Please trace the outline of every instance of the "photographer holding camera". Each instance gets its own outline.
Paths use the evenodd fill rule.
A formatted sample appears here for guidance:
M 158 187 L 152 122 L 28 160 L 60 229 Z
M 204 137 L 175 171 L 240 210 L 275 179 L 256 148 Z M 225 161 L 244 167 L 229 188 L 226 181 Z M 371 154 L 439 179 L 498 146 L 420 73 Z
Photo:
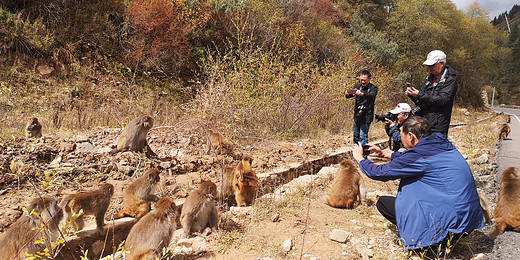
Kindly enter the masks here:
M 431 133 L 429 123 L 421 117 L 412 116 L 403 122 L 401 129 L 402 142 L 405 150 L 401 152 L 394 152 L 371 145 L 369 149 L 372 157 L 386 158 L 392 160 L 384 164 L 376 164 L 363 156 L 364 149 L 359 145 L 353 145 L 352 150 L 353 157 L 359 162 L 359 169 L 368 177 L 374 180 L 385 181 L 400 179 L 397 196 L 381 196 L 376 203 L 377 209 L 384 217 L 397 226 L 402 243 L 406 250 L 413 250 L 419 253 L 429 250 L 436 252 L 444 250 L 459 237 L 466 235 L 473 230 L 484 226 L 484 220 L 475 183 L 471 169 L 465 159 L 451 142 L 442 133 Z
M 400 128 L 403 122 L 409 117 L 412 110 L 410 106 L 406 103 L 400 103 L 386 115 L 376 115 L 376 120 L 382 121 L 385 125 L 385 130 L 389 138 L 389 146 L 391 150 L 395 152 L 399 151 L 399 149 L 404 147 L 401 142 Z
M 345 98 L 350 98 L 355 97 L 354 117 L 353 132 L 353 142 L 357 144 L 359 142 L 365 146 L 368 142 L 368 134 L 369 128 L 374 116 L 374 106 L 375 100 L 378 90 L 378 88 L 370 82 L 371 78 L 371 73 L 367 70 L 362 70 L 359 77 L 360 83 L 356 84 L 352 89 L 347 89 L 345 92 Z
M 437 50 L 433 50 L 427 56 L 427 60 L 422 64 L 428 66 L 430 73 L 419 90 L 412 87 L 406 88 L 406 93 L 411 99 L 415 103 L 416 107 L 413 112 L 414 115 L 421 116 L 430 123 L 432 132 L 439 132 L 448 137 L 448 130 L 451 119 L 451 114 L 455 95 L 457 90 L 456 73 L 453 69 L 445 65 L 446 61 L 446 55 L 443 51 Z

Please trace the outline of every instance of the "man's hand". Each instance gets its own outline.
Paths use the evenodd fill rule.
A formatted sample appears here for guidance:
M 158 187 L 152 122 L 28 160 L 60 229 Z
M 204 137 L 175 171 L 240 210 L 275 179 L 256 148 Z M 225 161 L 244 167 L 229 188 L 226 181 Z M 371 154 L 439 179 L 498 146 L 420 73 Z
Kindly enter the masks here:
M 358 96 L 362 96 L 365 94 L 358 89 L 357 90 L 354 94 L 354 95 Z
M 395 125 L 394 122 L 387 118 L 385 118 L 385 121 L 383 123 L 390 126 L 390 127 L 394 125 Z
M 416 97 L 418 94 L 419 92 L 420 91 L 413 87 L 407 87 L 406 91 L 406 95 L 411 96 L 412 96 Z
M 359 144 L 354 144 L 354 146 L 352 148 L 352 152 L 354 159 L 358 162 L 359 162 L 364 159 L 363 154 L 363 149 L 361 143 L 357 143 Z

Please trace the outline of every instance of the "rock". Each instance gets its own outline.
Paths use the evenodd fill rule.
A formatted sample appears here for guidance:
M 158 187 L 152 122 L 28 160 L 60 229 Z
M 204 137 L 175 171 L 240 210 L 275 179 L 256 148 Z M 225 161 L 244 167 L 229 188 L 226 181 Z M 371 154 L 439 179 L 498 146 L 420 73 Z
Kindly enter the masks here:
M 192 255 L 204 252 L 210 249 L 210 247 L 206 240 L 202 237 L 196 236 L 196 237 L 185 239 L 178 239 L 176 245 L 177 245 L 174 249 L 174 253 L 177 254 L 185 254 Z
M 160 165 L 161 168 L 166 169 L 170 168 L 172 165 L 171 161 L 164 161 L 166 162 L 161 162 Z
M 285 240 L 281 246 L 282 252 L 283 250 L 284 255 L 288 254 L 288 253 L 292 248 L 292 240 L 289 238 Z
M 278 213 L 276 213 L 272 216 L 271 221 L 274 222 L 279 222 L 280 220 L 280 214 Z
M 46 65 L 41 65 L 37 67 L 38 72 L 42 75 L 46 75 L 51 74 L 54 70 L 54 68 Z
M 99 154 L 107 154 L 113 149 L 108 146 L 106 146 L 98 149 L 97 149 L 96 153 Z
M 92 152 L 94 149 L 94 147 L 92 143 L 88 142 L 80 142 L 82 143 L 77 143 L 76 147 L 76 151 L 79 152 Z
M 333 176 L 337 173 L 338 169 L 339 168 L 331 167 L 322 167 L 318 173 L 316 175 L 324 177 L 324 178 L 328 178 Z
M 480 164 L 488 163 L 489 159 L 489 155 L 486 153 L 483 154 L 477 158 L 477 162 Z
M 252 208 L 250 207 L 236 207 L 234 206 L 229 208 L 231 209 L 229 210 L 232 215 L 240 216 L 244 216 L 247 215 Z
M 347 242 L 347 238 L 352 235 L 352 233 L 339 229 L 335 229 L 330 233 L 329 238 L 330 240 L 336 241 L 340 243 L 344 243 Z
M 48 168 L 53 169 L 58 168 L 60 165 L 62 161 L 62 156 L 57 156 L 54 160 L 49 163 Z

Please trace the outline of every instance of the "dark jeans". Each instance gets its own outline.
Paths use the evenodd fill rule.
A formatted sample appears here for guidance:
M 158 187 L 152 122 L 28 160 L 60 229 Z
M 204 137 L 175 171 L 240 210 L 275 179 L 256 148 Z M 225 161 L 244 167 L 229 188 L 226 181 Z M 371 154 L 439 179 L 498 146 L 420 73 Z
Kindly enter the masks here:
M 356 123 L 354 120 L 353 129 L 353 140 L 354 144 L 358 144 L 360 141 L 362 145 L 364 145 L 368 144 L 368 134 L 370 126 L 370 123 L 366 123 L 364 124 L 360 123 Z

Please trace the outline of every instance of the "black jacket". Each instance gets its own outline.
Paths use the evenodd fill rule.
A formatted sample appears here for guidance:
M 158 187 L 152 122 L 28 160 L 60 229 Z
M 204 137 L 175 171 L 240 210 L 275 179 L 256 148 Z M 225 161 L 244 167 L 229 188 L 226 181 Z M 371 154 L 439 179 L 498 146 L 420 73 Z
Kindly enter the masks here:
M 364 87 L 359 83 L 352 88 L 355 89 L 359 89 L 364 94 L 363 96 L 347 95 L 346 94 L 346 98 L 350 98 L 355 97 L 354 117 L 354 121 L 361 124 L 372 123 L 374 116 L 374 105 L 376 96 L 378 91 L 378 87 L 377 87 L 371 83 L 367 84 L 368 85 Z
M 447 137 L 449 125 L 451 120 L 451 116 L 455 94 L 457 90 L 456 73 L 452 68 L 446 66 L 440 76 L 436 83 L 432 85 L 434 75 L 430 73 L 419 90 L 417 97 L 410 96 L 411 99 L 419 109 L 415 114 L 422 117 L 430 123 L 432 132 L 438 132 L 442 133 Z
M 401 138 L 400 131 L 401 125 L 397 124 L 395 124 L 392 126 L 385 124 L 385 130 L 387 134 L 389 137 L 389 142 L 388 140 L 389 147 L 393 152 L 397 152 L 400 148 L 404 147 L 401 142 Z

